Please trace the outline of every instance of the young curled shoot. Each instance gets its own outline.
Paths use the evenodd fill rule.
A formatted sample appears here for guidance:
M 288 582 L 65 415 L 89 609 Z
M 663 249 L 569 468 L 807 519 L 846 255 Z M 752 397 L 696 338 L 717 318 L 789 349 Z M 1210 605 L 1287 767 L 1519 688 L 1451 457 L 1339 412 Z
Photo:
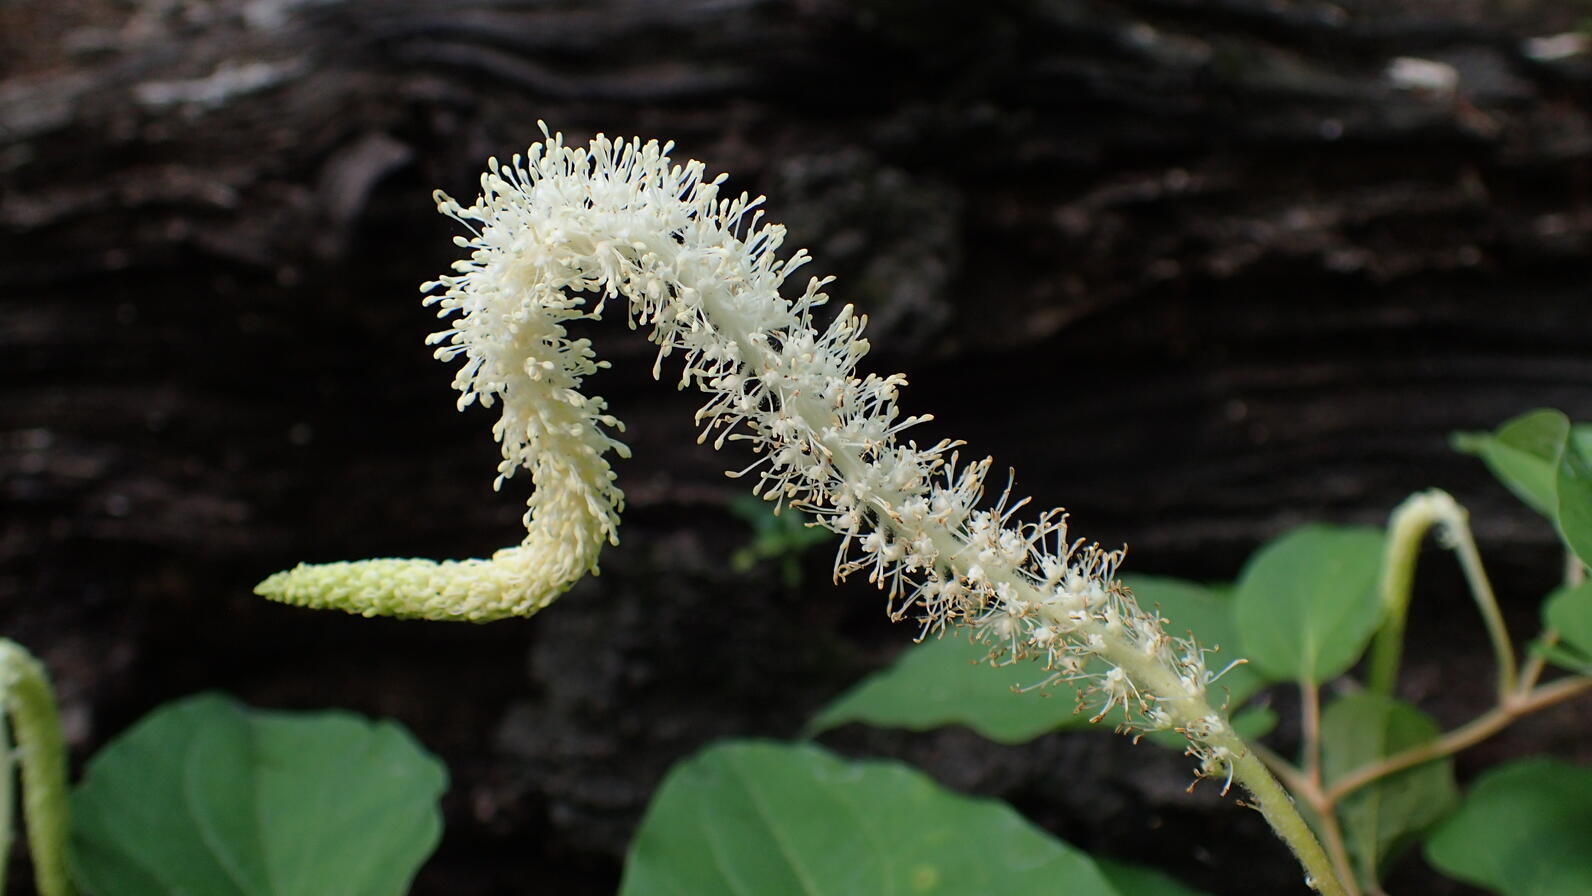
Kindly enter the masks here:
M 504 164 L 492 159 L 472 205 L 436 193 L 438 208 L 470 232 L 455 242 L 470 253 L 423 290 L 448 327 L 430 337 L 439 360 L 463 362 L 454 377 L 461 409 L 475 402 L 502 408 L 494 433 L 503 451 L 496 485 L 527 469 L 533 482 L 523 543 L 480 561 L 379 560 L 300 567 L 268 578 L 257 591 L 275 601 L 358 613 L 478 621 L 533 614 L 596 567 L 602 542 L 615 542 L 623 498 L 607 458 L 627 454 L 603 399 L 582 393 L 584 378 L 603 366 L 587 340 L 569 338 L 566 322 L 600 319 L 611 301 L 659 347 L 653 375 L 661 377 L 665 358 L 679 356 L 679 386 L 694 386 L 708 397 L 697 415 L 703 443 L 745 442 L 754 459 L 731 476 L 749 478 L 754 493 L 840 535 L 836 578 L 862 573 L 886 593 L 892 618 L 913 618 L 929 633 L 954 625 L 974 627 L 997 661 L 1040 658 L 1050 679 L 1076 684 L 1100 719 L 1119 707 L 1131 731 L 1176 730 L 1185 735 L 1204 775 L 1237 778 L 1268 816 L 1294 811 L 1253 779 L 1268 776 L 1211 701 L 1206 652 L 1189 638 L 1173 637 L 1114 577 L 1123 555 L 1071 537 L 1059 509 L 1022 522 L 1009 485 L 991 506 L 981 506 L 991 461 L 963 462 L 956 441 L 915 442 L 906 432 L 929 417 L 901 415 L 897 403 L 904 376 L 856 372 L 869 347 L 865 318 L 848 305 L 822 321 L 828 277 L 782 293 L 788 279 L 810 259 L 802 249 L 781 260 L 785 229 L 763 219 L 762 198 L 720 195 L 725 176 L 709 177 L 700 161 L 671 162 L 672 144 L 596 137 L 588 146 L 569 146 L 543 126 L 545 140 Z M 1287 837 L 1329 893 L 1331 872 L 1296 835 Z

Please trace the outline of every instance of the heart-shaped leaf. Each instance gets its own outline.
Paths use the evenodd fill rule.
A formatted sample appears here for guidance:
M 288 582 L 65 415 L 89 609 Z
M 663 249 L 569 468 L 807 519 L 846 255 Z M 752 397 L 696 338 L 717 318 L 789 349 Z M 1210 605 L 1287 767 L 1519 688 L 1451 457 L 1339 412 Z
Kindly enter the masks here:
M 1362 883 L 1369 885 L 1378 881 L 1390 861 L 1451 810 L 1459 798 L 1451 759 L 1444 758 L 1381 778 L 1348 795 L 1340 805 L 1339 818 Z M 1381 695 L 1360 692 L 1335 701 L 1324 713 L 1321 728 L 1323 777 L 1328 787 L 1357 768 L 1436 738 L 1441 730 L 1433 720 L 1409 704 Z
M 1451 876 L 1492 889 L 1506 896 L 1586 896 L 1592 889 L 1592 770 L 1553 759 L 1534 758 L 1492 768 L 1481 777 L 1466 796 L 1458 812 L 1441 825 L 1426 842 L 1425 854 L 1432 864 Z
M 1245 654 L 1257 672 L 1272 681 L 1324 682 L 1344 672 L 1361 656 L 1382 615 L 1375 591 L 1383 547 L 1382 531 L 1374 528 L 1313 525 L 1298 528 L 1267 544 L 1252 557 L 1239 578 L 1234 608 L 1238 634 Z
M 342 712 L 300 714 L 253 711 L 220 696 L 202 695 L 159 708 L 106 747 L 89 764 L 85 779 L 72 796 L 72 854 L 74 878 L 96 896 L 323 896 L 401 896 L 440 837 L 441 820 L 436 801 L 446 786 L 446 770 L 394 722 L 373 722 Z
M 945 790 L 922 773 L 893 761 L 849 762 L 814 746 L 734 741 L 711 747 L 676 766 L 663 781 L 629 850 L 619 896 L 682 894 L 693 896 L 853 896 L 881 894 L 1001 894 L 1005 896 L 1120 896 L 1087 855 L 1039 830 L 1001 802 L 967 797 Z

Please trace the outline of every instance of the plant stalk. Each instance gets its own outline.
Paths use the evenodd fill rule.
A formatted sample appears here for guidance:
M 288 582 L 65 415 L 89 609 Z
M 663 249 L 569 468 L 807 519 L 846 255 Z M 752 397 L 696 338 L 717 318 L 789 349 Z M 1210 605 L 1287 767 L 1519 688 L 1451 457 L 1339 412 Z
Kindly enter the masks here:
M 1391 697 L 1398 673 L 1406 618 L 1411 597 L 1413 576 L 1421 540 L 1433 524 L 1442 524 L 1442 542 L 1455 552 L 1486 628 L 1497 663 L 1497 695 L 1502 701 L 1515 691 L 1517 680 L 1516 662 L 1511 640 L 1468 522 L 1468 512 L 1444 491 L 1433 489 L 1410 496 L 1396 508 L 1390 518 L 1380 588 L 1384 619 L 1372 646 L 1367 690 Z
M 15 772 L 15 760 L 2 701 L 0 699 L 0 896 L 4 894 L 6 887 L 8 861 L 12 846 L 14 831 L 14 798 L 13 783 Z
M 1267 768 L 1258 754 L 1233 731 L 1224 713 L 1216 712 L 1204 699 L 1189 695 L 1168 698 L 1163 705 L 1171 709 L 1175 717 L 1189 721 L 1214 717 L 1222 719 L 1223 729 L 1206 739 L 1206 744 L 1227 762 L 1233 780 L 1250 795 L 1249 805 L 1261 812 L 1273 830 L 1294 854 L 1306 873 L 1307 883 L 1324 896 L 1358 896 L 1351 878 L 1342 878 L 1315 833 L 1299 811 L 1292 798 Z M 1116 644 L 1107 638 L 1106 658 L 1118 664 L 1134 679 L 1153 693 L 1164 695 L 1186 694 L 1186 688 L 1165 668 L 1124 644 Z
M 1319 789 L 1321 785 L 1321 709 L 1320 690 L 1314 682 L 1304 680 L 1299 682 L 1301 701 L 1302 768 L 1306 778 L 1314 787 Z
M 75 896 L 67 867 L 68 814 L 64 739 L 55 702 L 43 665 L 17 643 L 0 638 L 0 707 L 10 714 L 21 768 L 23 816 L 35 875 L 36 888 L 40 896 Z
M 1468 520 L 1468 513 L 1457 504 L 1453 504 L 1452 513 L 1444 520 L 1446 536 L 1452 540 L 1452 546 L 1459 558 L 1463 571 L 1484 621 L 1498 666 L 1497 692 L 1501 702 L 1506 701 L 1516 692 L 1516 662 L 1509 633 L 1479 554 Z
M 1383 621 L 1371 648 L 1367 689 L 1373 693 L 1391 697 L 1398 676 L 1408 607 L 1411 599 L 1413 578 L 1421 542 L 1438 517 L 1437 505 L 1446 494 L 1439 492 L 1421 492 L 1410 496 L 1395 508 L 1389 519 L 1379 590 Z
M 1351 793 L 1382 777 L 1456 753 L 1490 737 L 1521 717 L 1592 690 L 1592 677 L 1572 676 L 1559 679 L 1525 693 L 1509 696 L 1493 709 L 1472 721 L 1433 740 L 1410 748 L 1355 770 L 1339 779 L 1325 794 L 1326 803 L 1334 805 Z
M 1261 812 L 1275 833 L 1294 853 L 1306 872 L 1308 884 L 1325 896 L 1351 896 L 1349 886 L 1339 876 L 1334 864 L 1289 795 L 1266 768 L 1258 756 L 1250 750 L 1234 735 L 1230 739 L 1243 750 L 1232 762 L 1234 778 L 1250 795 L 1250 804 Z

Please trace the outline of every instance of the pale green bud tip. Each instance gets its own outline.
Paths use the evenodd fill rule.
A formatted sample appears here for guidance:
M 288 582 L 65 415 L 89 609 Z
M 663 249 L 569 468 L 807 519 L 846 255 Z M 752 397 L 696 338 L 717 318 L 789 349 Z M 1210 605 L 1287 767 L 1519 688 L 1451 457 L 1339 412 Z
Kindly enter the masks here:
M 453 621 L 483 622 L 517 616 L 532 616 L 570 588 L 586 572 L 586 568 L 562 569 L 563 575 L 545 576 L 545 565 L 526 545 L 499 551 L 491 560 L 435 561 L 420 559 L 384 559 L 304 565 L 272 575 L 257 586 L 254 593 L 280 603 L 319 609 L 335 609 L 358 615 Z

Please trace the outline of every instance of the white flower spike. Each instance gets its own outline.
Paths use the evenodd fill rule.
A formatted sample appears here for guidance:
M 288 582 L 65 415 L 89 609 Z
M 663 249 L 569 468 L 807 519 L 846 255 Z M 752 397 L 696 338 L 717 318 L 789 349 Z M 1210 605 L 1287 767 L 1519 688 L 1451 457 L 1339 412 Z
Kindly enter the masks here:
M 779 292 L 786 279 L 808 259 L 803 251 L 779 261 L 784 228 L 761 221 L 760 199 L 719 197 L 723 176 L 707 180 L 701 162 L 671 163 L 669 145 L 597 138 L 587 147 L 570 147 L 543 126 L 545 140 L 505 166 L 491 160 L 476 202 L 467 207 L 438 192 L 438 207 L 473 233 L 455 240 L 471 254 L 424 290 L 451 327 L 431 337 L 440 360 L 464 359 L 455 381 L 461 404 L 503 405 L 494 432 L 502 448 L 498 485 L 524 466 L 533 479 L 525 542 L 482 561 L 379 560 L 300 567 L 265 580 L 257 592 L 279 601 L 358 613 L 481 621 L 539 611 L 595 566 L 603 541 L 614 541 L 623 500 L 606 455 L 625 453 L 602 401 L 579 392 L 584 378 L 600 366 L 586 340 L 568 338 L 565 321 L 600 317 L 609 299 L 623 302 L 631 325 L 645 324 L 659 348 L 654 376 L 671 353 L 682 356 L 681 386 L 694 385 L 709 395 L 698 415 L 702 441 L 744 440 L 756 459 L 733 476 L 752 476 L 754 494 L 801 511 L 841 536 L 836 576 L 862 572 L 888 594 L 891 617 L 915 616 L 928 633 L 952 623 L 969 625 L 991 648 L 991 659 L 1043 658 L 1052 681 L 1070 681 L 1097 718 L 1134 730 L 1175 730 L 1184 735 L 1203 775 L 1239 783 L 1328 894 L 1341 896 L 1329 860 L 1282 788 L 1206 698 L 1213 676 L 1199 644 L 1169 635 L 1112 577 L 1122 555 L 1068 538 L 1065 515 L 1057 509 L 1020 523 L 1009 484 L 990 508 L 979 508 L 990 460 L 961 464 L 952 441 L 920 446 L 902 434 L 925 417 L 900 417 L 896 398 L 905 378 L 854 372 L 867 349 L 863 318 L 846 305 L 819 331 L 814 322 L 827 280 L 812 279 L 794 299 Z
M 533 478 L 525 542 L 482 561 L 383 560 L 303 566 L 267 579 L 257 590 L 274 600 L 359 613 L 477 621 L 534 613 L 595 567 L 603 541 L 614 541 L 623 500 L 606 455 L 626 453 L 602 399 L 581 394 L 582 380 L 599 367 L 588 341 L 568 338 L 565 321 L 599 318 L 609 300 L 621 301 L 632 325 L 647 325 L 658 348 L 657 375 L 666 356 L 682 357 L 681 386 L 694 385 L 709 396 L 698 415 L 702 441 L 745 440 L 756 459 L 733 476 L 749 476 L 755 494 L 806 513 L 841 536 L 835 575 L 863 573 L 887 593 L 893 618 L 916 617 L 927 633 L 953 622 L 974 625 L 995 659 L 1044 658 L 1051 678 L 1077 684 L 1102 717 L 1114 710 L 1127 728 L 1180 728 L 1196 735 L 1194 752 L 1217 772 L 1224 765 L 1199 734 L 1209 732 L 1204 651 L 1189 639 L 1174 638 L 1112 578 L 1121 555 L 1068 537 L 1065 514 L 1052 510 L 1027 523 L 1013 519 L 1028 500 L 1014 500 L 1009 484 L 991 507 L 979 508 L 990 460 L 962 464 L 950 440 L 921 447 L 902 434 L 927 417 L 901 417 L 896 401 L 905 377 L 855 373 L 868 348 L 862 318 L 846 305 L 820 330 L 814 324 L 827 279 L 812 279 L 791 299 L 780 288 L 808 256 L 776 257 L 786 231 L 761 219 L 761 198 L 720 198 L 722 176 L 709 180 L 700 162 L 671 163 L 670 144 L 597 138 L 587 147 L 571 147 L 543 128 L 547 139 L 505 165 L 491 160 L 476 202 L 467 207 L 438 192 L 438 207 L 472 232 L 455 240 L 471 254 L 423 291 L 451 326 L 431 337 L 441 360 L 461 359 L 459 405 L 501 403 L 499 485 L 524 466 Z

